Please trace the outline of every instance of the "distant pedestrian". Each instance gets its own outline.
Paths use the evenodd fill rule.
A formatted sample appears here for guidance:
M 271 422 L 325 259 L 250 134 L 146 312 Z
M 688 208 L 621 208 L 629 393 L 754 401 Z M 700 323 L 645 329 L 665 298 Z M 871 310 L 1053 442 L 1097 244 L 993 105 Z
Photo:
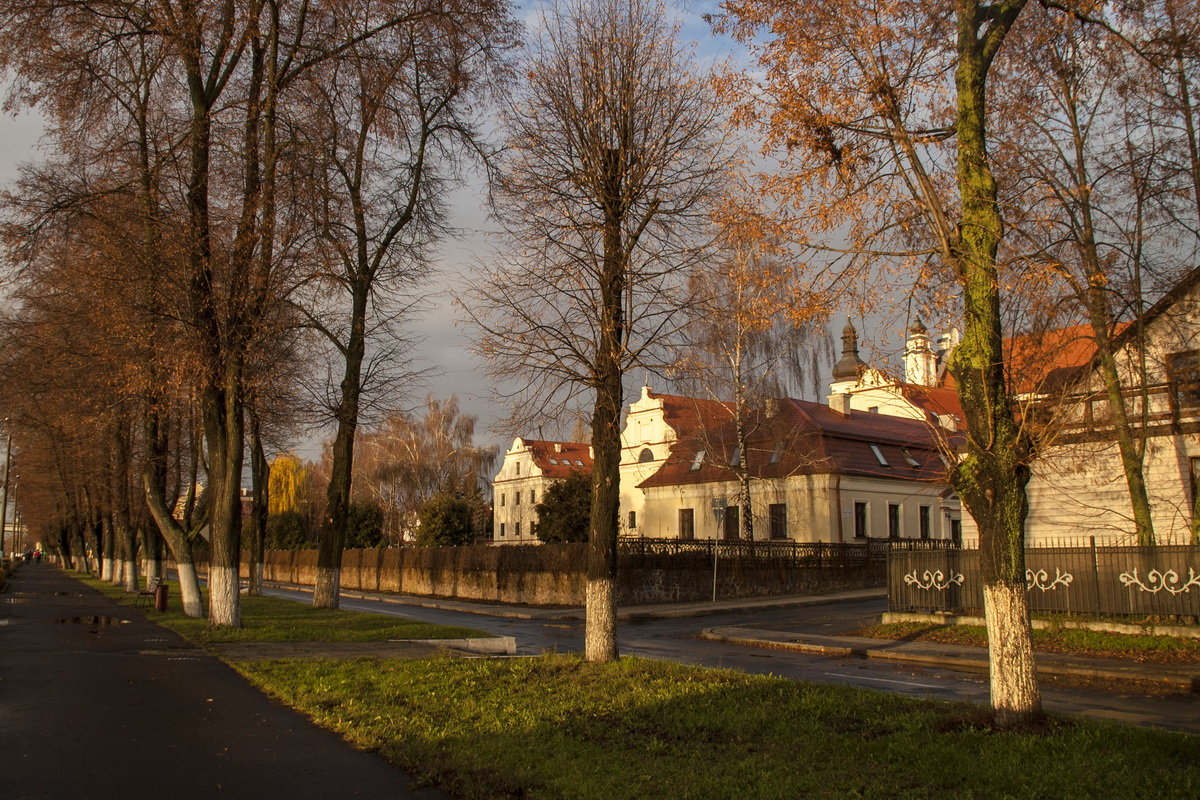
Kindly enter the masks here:
M 42 551 L 38 548 L 34 553 L 34 558 L 35 562 L 40 563 L 42 559 L 43 555 Z

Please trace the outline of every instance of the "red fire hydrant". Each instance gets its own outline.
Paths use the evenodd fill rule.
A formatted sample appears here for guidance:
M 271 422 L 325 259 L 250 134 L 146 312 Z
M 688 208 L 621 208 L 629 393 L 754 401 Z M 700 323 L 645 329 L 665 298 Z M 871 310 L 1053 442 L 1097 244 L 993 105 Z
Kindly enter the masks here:
M 167 610 L 169 585 L 164 581 L 156 587 L 154 598 L 154 606 L 157 611 L 164 612 Z

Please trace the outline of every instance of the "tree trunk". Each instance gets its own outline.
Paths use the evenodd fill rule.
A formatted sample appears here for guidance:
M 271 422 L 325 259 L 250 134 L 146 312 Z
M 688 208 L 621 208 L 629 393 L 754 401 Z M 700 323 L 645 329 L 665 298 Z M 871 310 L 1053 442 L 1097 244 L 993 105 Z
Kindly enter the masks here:
M 211 556 L 208 577 L 209 599 L 208 623 L 214 627 L 240 627 L 240 583 L 241 495 L 240 490 L 243 456 L 244 417 L 240 397 L 240 370 L 235 358 L 226 368 L 224 381 L 219 391 L 208 390 L 204 409 L 210 483 L 206 490 L 209 499 Z
M 344 373 L 340 386 L 340 397 L 336 414 L 338 426 L 333 447 L 330 480 L 327 492 L 326 514 L 320 532 L 317 567 L 312 605 L 316 608 L 338 608 L 340 601 L 340 570 L 347 533 L 353 473 L 354 443 L 357 426 L 362 385 L 362 363 L 365 356 L 367 307 L 369 296 L 369 284 L 354 283 L 349 335 L 346 343 Z
M 996 258 L 1003 232 L 995 180 L 987 157 L 986 78 L 990 63 L 1024 4 L 1023 0 L 989 5 L 990 19 L 973 0 L 960 0 L 957 11 L 958 61 L 955 72 L 957 137 L 957 181 L 962 206 L 955 263 L 963 289 L 964 336 L 952 357 L 951 368 L 959 386 L 961 402 L 967 419 L 967 453 L 952 474 L 951 481 L 979 527 L 984 592 L 992 602 L 987 611 L 993 708 L 997 724 L 1008 726 L 1030 722 L 1041 716 L 1041 706 L 1032 659 L 1021 655 L 1033 650 L 1027 603 L 1008 596 L 1025 592 L 1024 527 L 1026 517 L 1029 447 L 1013 414 L 1005 376 L 998 272 Z
M 101 565 L 100 580 L 110 583 L 114 583 L 114 537 L 111 522 L 108 514 L 103 514 L 101 521 Z
M 624 301 L 627 257 L 622 239 L 621 203 L 623 198 L 623 176 L 620 150 L 606 150 L 601 201 L 605 208 L 604 248 L 599 279 L 600 297 L 599 319 L 600 339 L 594 363 L 595 401 L 592 421 L 593 477 L 588 548 L 585 624 L 585 659 L 591 662 L 605 663 L 616 660 L 619 655 L 616 634 L 616 599 L 617 543 L 619 507 L 620 417 L 623 400 L 622 372 L 625 338 Z
M 144 419 L 146 458 L 143 467 L 143 490 L 148 510 L 175 561 L 183 611 L 189 617 L 199 618 L 204 615 L 202 597 L 194 564 L 191 544 L 187 534 L 172 515 L 166 496 L 167 472 L 166 459 L 169 451 L 166 433 L 157 414 L 151 407 L 146 410 Z
M 248 556 L 247 595 L 252 596 L 260 596 L 262 592 L 263 563 L 268 504 L 269 466 L 267 462 L 262 442 L 260 424 L 257 413 L 251 408 L 250 413 L 250 452 L 252 484 L 247 546 Z

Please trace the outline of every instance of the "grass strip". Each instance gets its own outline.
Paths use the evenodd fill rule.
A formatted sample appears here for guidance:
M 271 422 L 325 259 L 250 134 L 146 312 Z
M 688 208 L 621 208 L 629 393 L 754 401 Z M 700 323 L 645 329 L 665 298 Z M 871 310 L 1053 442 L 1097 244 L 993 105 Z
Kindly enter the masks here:
M 1034 648 L 1038 651 L 1090 656 L 1128 659 L 1149 663 L 1174 664 L 1200 664 L 1200 639 L 1115 633 L 1067 628 L 1033 630 Z M 948 644 L 987 647 L 987 631 L 983 626 L 954 625 L 947 626 L 922 623 L 891 623 L 867 626 L 848 635 L 876 638 L 917 641 L 927 641 Z
M 1088 721 L 1051 721 L 1037 732 L 997 732 L 988 728 L 979 707 L 915 699 L 841 687 L 807 685 L 783 679 L 625 658 L 608 665 L 589 664 L 576 657 L 553 655 L 534 659 L 390 661 L 373 660 L 244 662 L 233 665 L 267 693 L 304 711 L 320 724 L 465 799 L 500 798 L 607 800 L 854 798 L 1083 798 L 1123 796 L 1200 797 L 1200 738 L 1184 734 Z
M 149 619 L 198 643 L 248 642 L 371 642 L 395 639 L 453 639 L 471 637 L 485 637 L 490 635 L 468 628 L 430 624 L 396 616 L 344 610 L 315 609 L 307 603 L 279 598 L 243 596 L 241 600 L 243 628 L 209 627 L 206 620 L 186 616 L 182 611 L 178 587 L 172 580 L 167 612 L 158 612 L 152 606 L 144 609 Z M 72 576 L 124 605 L 133 605 L 137 597 L 117 586 L 73 572 Z

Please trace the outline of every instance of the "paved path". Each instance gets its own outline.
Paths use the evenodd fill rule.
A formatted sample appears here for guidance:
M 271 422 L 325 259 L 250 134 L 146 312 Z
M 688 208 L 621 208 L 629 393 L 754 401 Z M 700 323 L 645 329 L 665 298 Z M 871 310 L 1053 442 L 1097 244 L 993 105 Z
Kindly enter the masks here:
M 170 797 L 174 800 L 241 798 L 248 800 L 372 798 L 437 800 L 449 796 L 433 790 L 411 791 L 407 776 L 373 754 L 356 751 L 337 736 L 316 727 L 299 714 L 269 700 L 220 661 L 169 632 L 145 621 L 137 611 L 117 604 L 43 563 L 23 566 L 0 599 L 0 798 L 7 800 L 93 800 Z

